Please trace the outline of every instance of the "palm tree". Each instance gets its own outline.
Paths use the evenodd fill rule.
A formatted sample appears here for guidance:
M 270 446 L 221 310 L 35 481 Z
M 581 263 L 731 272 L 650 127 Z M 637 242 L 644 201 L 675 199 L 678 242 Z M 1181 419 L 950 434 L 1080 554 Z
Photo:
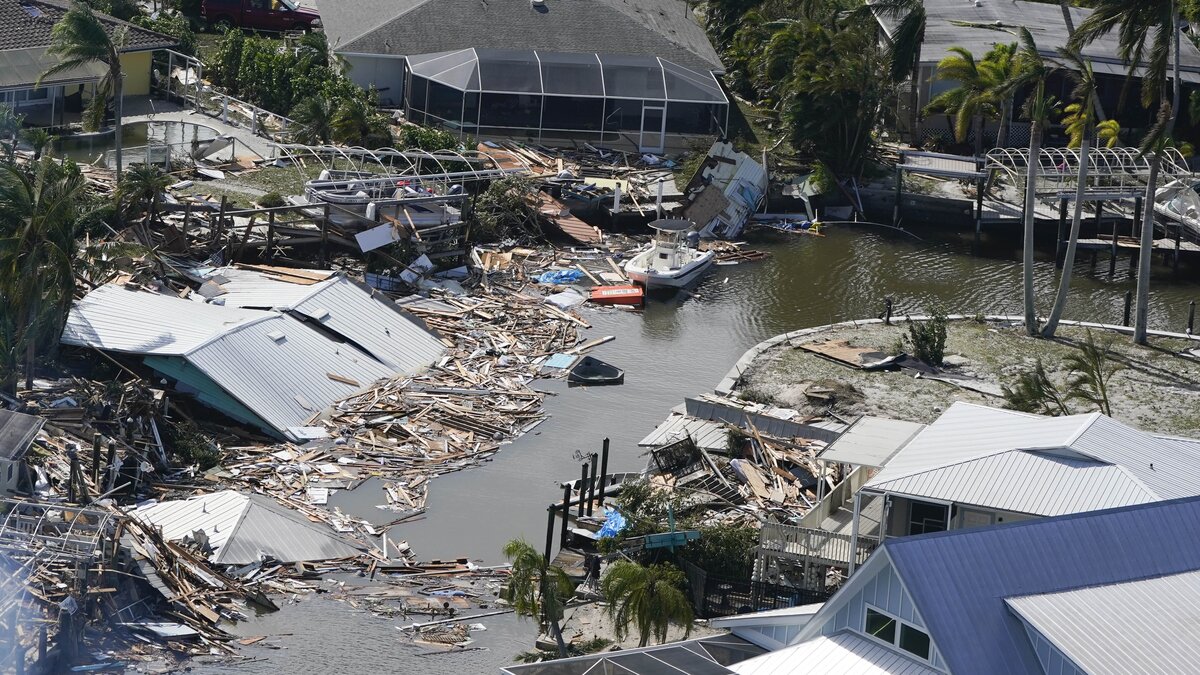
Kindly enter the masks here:
M 898 21 L 897 28 L 893 33 L 887 52 L 889 67 L 888 75 L 892 82 L 898 84 L 911 78 L 911 89 L 909 93 L 910 130 L 913 135 L 912 145 L 920 145 L 919 125 L 920 121 L 919 99 L 920 83 L 920 59 L 926 24 L 926 14 L 922 0 L 876 0 L 865 5 L 866 16 L 859 15 L 859 20 L 875 20 L 875 16 Z
M 973 54 L 965 48 L 956 46 L 949 49 L 953 55 L 945 57 L 938 63 L 935 79 L 957 81 L 957 86 L 938 95 L 926 106 L 925 111 L 943 111 L 954 114 L 953 132 L 958 143 L 965 142 L 970 125 L 975 125 L 975 156 L 982 155 L 983 139 L 983 119 L 999 114 L 995 104 L 996 82 L 991 79 L 992 73 L 974 58 Z
M 53 340 L 61 328 L 73 298 L 76 277 L 79 273 L 77 239 L 81 229 L 80 209 L 89 189 L 87 181 L 73 162 L 58 163 L 46 157 L 29 170 L 10 165 L 0 166 L 0 292 L 17 318 L 18 330 L 14 342 L 25 349 L 26 388 L 32 388 L 33 367 L 39 342 L 43 339 Z
M 1043 128 L 1056 106 L 1056 100 L 1045 92 L 1045 83 L 1053 69 L 1039 54 L 1035 41 L 1027 28 L 1021 27 L 1019 31 L 1020 49 L 1017 55 L 1018 72 L 1003 88 L 1007 93 L 1028 87 L 1033 87 L 1025 102 L 1023 113 L 1031 123 L 1024 210 L 1023 263 L 1023 299 L 1026 330 L 1031 337 L 1038 334 L 1037 317 L 1034 290 L 1034 231 L 1037 181 L 1039 169 Z
M 1140 0 L 1134 3 L 1123 0 L 1096 0 L 1094 11 L 1079 26 L 1069 43 L 1072 48 L 1079 49 L 1114 30 L 1118 31 L 1119 55 L 1129 66 L 1128 74 L 1130 78 L 1145 64 L 1142 75 L 1141 102 L 1146 109 L 1159 102 L 1157 120 L 1143 141 L 1142 152 L 1148 154 L 1149 172 L 1140 242 L 1134 332 L 1134 343 L 1143 344 L 1147 342 L 1150 270 L 1154 225 L 1154 202 L 1161 163 L 1162 150 L 1173 133 L 1181 94 L 1178 57 L 1180 41 L 1179 4 L 1176 0 Z M 1171 101 L 1166 100 L 1168 70 L 1172 70 L 1173 86 Z
M 108 95 L 114 99 L 114 137 L 115 171 L 119 181 L 122 170 L 122 140 L 121 136 L 122 118 L 123 76 L 121 68 L 119 49 L 127 42 L 127 32 L 124 26 L 117 27 L 111 35 L 89 5 L 80 0 L 72 0 L 70 8 L 52 29 L 52 42 L 47 52 L 59 58 L 58 63 L 40 75 L 38 83 L 44 78 L 92 63 L 103 63 L 109 71 L 97 85 L 96 92 L 89 110 L 89 119 L 98 128 L 102 122 Z
M 643 566 L 627 560 L 619 560 L 610 566 L 601 579 L 602 593 L 609 603 L 608 613 L 613 622 L 617 640 L 623 640 L 631 623 L 638 629 L 639 646 L 646 646 L 652 634 L 659 643 L 666 641 L 669 625 L 674 624 L 683 626 L 687 636 L 690 632 L 693 615 L 691 606 L 686 595 L 679 587 L 685 582 L 682 572 L 668 565 Z
M 568 657 L 567 646 L 563 638 L 560 623 L 563 613 L 563 602 L 574 592 L 574 585 L 566 574 L 560 568 L 550 565 L 548 560 L 532 546 L 523 540 L 515 539 L 504 545 L 503 554 L 512 564 L 509 583 L 502 597 L 510 603 L 519 616 L 538 617 L 543 627 L 549 626 L 557 644 L 560 657 Z
M 24 140 L 29 143 L 34 153 L 34 161 L 39 160 L 41 157 L 54 141 L 56 137 L 49 133 L 46 129 L 38 127 L 25 130 L 22 133 Z
M 306 98 L 292 110 L 290 116 L 295 124 L 290 129 L 294 142 L 309 145 L 329 144 L 333 132 L 332 123 L 335 112 L 335 107 L 329 99 L 322 96 L 312 96 Z
M 172 182 L 171 176 L 163 172 L 157 165 L 137 164 L 127 172 L 119 184 L 116 193 L 118 208 L 122 205 L 129 209 L 129 215 L 145 214 L 148 222 L 154 223 L 157 218 L 157 209 L 160 197 Z
M 991 88 L 990 95 L 999 102 L 999 121 L 995 143 L 995 147 L 1007 147 L 1009 130 L 1014 102 L 1015 92 L 1005 90 L 1005 84 L 1014 78 L 1017 72 L 1017 43 L 996 44 L 985 56 L 979 67 L 986 73 Z
M 370 102 L 362 98 L 340 100 L 331 122 L 333 140 L 339 143 L 377 147 L 390 144 L 390 137 L 385 120 Z
M 0 105 L 0 140 L 7 139 L 8 143 L 6 154 L 7 160 L 11 162 L 16 150 L 17 139 L 17 135 L 21 128 L 23 117 L 15 113 L 12 107 L 7 105 Z
M 1054 336 L 1067 302 L 1082 219 L 1083 204 L 1090 159 L 1089 155 L 1091 139 L 1095 129 L 1095 104 L 1097 84 L 1091 62 L 1074 50 L 1067 48 L 1058 51 L 1072 68 L 1077 82 L 1071 96 L 1077 101 L 1065 109 L 1069 116 L 1065 120 L 1070 140 L 1068 147 L 1079 147 L 1079 164 L 1073 217 L 1059 285 L 1054 303 L 1046 324 L 1042 331 L 1043 336 L 1049 338 Z

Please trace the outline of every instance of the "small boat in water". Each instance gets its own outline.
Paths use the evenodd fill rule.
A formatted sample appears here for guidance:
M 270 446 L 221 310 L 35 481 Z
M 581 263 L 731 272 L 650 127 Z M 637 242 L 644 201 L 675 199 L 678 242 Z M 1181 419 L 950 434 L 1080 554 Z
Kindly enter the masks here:
M 630 259 L 625 265 L 625 271 L 629 278 L 649 290 L 657 288 L 681 288 L 696 282 L 712 265 L 716 256 L 713 251 L 701 251 L 697 248 L 699 236 L 691 221 L 676 219 L 655 220 L 648 225 L 655 230 L 655 236 L 650 246 Z
M 641 305 L 644 301 L 644 291 L 641 286 L 633 285 L 617 285 L 615 286 L 604 286 L 591 289 L 588 299 L 593 303 L 605 305 Z
M 571 383 L 586 385 L 611 385 L 623 383 L 624 373 L 622 369 L 590 356 L 585 356 L 569 369 L 567 380 Z

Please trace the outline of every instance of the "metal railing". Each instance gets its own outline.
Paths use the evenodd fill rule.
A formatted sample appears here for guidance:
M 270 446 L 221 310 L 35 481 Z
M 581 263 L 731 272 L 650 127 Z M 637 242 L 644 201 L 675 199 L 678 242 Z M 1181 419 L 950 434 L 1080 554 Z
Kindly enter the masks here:
M 832 592 L 781 585 L 747 579 L 730 579 L 712 575 L 694 564 L 684 560 L 682 566 L 686 575 L 695 613 L 698 618 L 711 618 L 752 612 L 791 607 L 823 602 L 832 596 Z
M 760 535 L 758 550 L 759 556 L 808 561 L 819 563 L 831 563 L 848 565 L 852 557 L 854 542 L 850 535 L 818 529 L 773 523 L 768 523 L 763 525 Z M 860 537 L 854 555 L 855 565 L 863 564 L 876 547 L 876 542 Z
M 162 55 L 166 57 L 166 77 L 154 82 L 153 92 L 168 99 L 178 98 L 198 112 L 220 119 L 223 123 L 246 128 L 253 134 L 271 138 L 273 133 L 286 131 L 293 122 L 290 118 L 270 111 L 225 93 L 203 82 L 204 64 L 199 59 L 168 49 L 162 49 L 155 52 L 156 61 L 161 63 Z

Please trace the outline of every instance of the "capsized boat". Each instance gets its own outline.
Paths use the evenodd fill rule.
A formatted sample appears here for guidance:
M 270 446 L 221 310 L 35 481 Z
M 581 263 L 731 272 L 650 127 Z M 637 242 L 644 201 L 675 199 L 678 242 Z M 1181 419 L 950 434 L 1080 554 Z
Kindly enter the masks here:
M 1196 192 L 1196 185 L 1190 185 L 1180 180 L 1175 180 L 1156 190 L 1154 208 L 1157 213 L 1182 224 L 1193 236 L 1200 235 L 1200 195 Z
M 655 230 L 654 238 L 649 247 L 626 262 L 624 269 L 629 278 L 649 290 L 656 288 L 680 288 L 695 283 L 712 265 L 716 256 L 714 251 L 701 251 L 697 248 L 699 235 L 691 221 L 678 219 L 663 219 L 650 222 L 649 226 Z
M 616 366 L 590 356 L 584 356 L 568 372 L 568 382 L 577 384 L 590 385 L 611 385 L 623 383 L 624 371 Z

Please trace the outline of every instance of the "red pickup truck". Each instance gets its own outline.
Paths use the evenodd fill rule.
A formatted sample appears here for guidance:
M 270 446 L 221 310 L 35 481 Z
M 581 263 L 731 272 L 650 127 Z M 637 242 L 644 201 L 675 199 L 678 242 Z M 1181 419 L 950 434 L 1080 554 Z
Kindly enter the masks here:
M 201 16 L 207 21 L 208 25 L 219 28 L 238 27 L 248 29 L 271 31 L 287 31 L 294 30 L 307 31 L 321 27 L 320 15 L 316 10 L 296 5 L 292 0 L 203 0 L 201 4 Z

